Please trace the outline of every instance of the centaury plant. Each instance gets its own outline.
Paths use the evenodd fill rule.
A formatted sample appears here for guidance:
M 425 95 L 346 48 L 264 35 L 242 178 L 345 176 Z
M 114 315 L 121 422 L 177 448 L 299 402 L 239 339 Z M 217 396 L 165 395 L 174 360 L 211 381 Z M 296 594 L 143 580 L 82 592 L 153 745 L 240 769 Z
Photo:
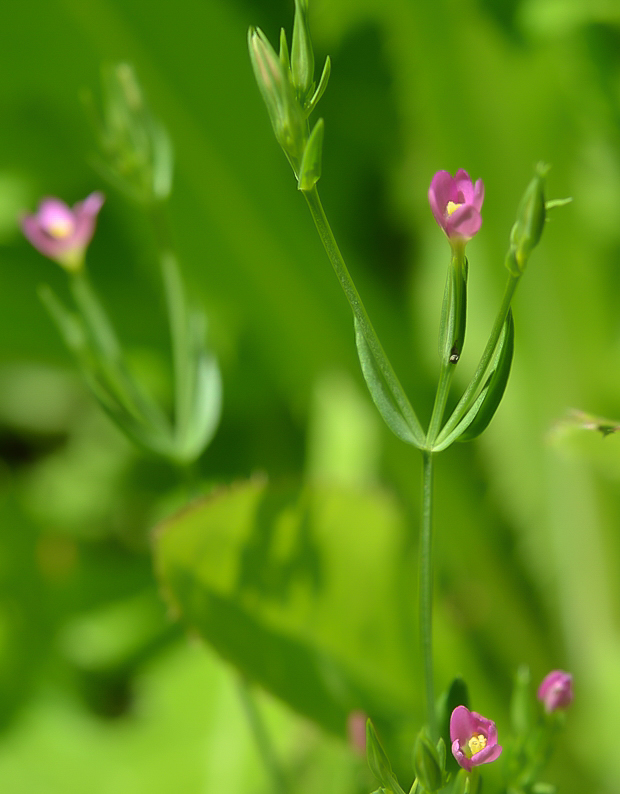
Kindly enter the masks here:
M 255 77 L 267 107 L 274 133 L 292 168 L 300 191 L 306 200 L 325 250 L 352 309 L 357 349 L 364 378 L 379 413 L 397 437 L 420 450 L 423 458 L 422 505 L 419 550 L 419 623 L 427 723 L 419 735 L 414 750 L 415 779 L 410 791 L 432 792 L 447 788 L 453 791 L 476 791 L 480 765 L 499 759 L 504 746 L 506 785 L 513 791 L 534 791 L 556 724 L 553 718 L 558 706 L 567 706 L 572 695 L 571 683 L 564 673 L 554 672 L 543 683 L 538 693 L 546 708 L 536 724 L 527 707 L 529 676 L 518 677 L 514 698 L 523 706 L 519 713 L 530 715 L 516 722 L 514 747 L 499 744 L 495 722 L 469 710 L 467 688 L 457 679 L 437 708 L 433 678 L 432 622 L 433 565 L 433 472 L 435 456 L 455 443 L 473 440 L 488 427 L 502 400 L 511 369 L 514 347 L 514 326 L 511 305 L 517 287 L 543 231 L 548 209 L 565 201 L 545 201 L 545 178 L 549 167 L 539 164 L 522 198 L 510 236 L 505 262 L 508 273 L 503 297 L 475 372 L 451 414 L 445 416 L 452 380 L 463 353 L 467 315 L 468 260 L 465 253 L 467 243 L 480 229 L 485 186 L 480 178 L 474 183 L 462 168 L 453 176 L 444 169 L 435 173 L 427 193 L 433 216 L 448 239 L 450 252 L 439 330 L 439 375 L 432 415 L 425 429 L 395 373 L 342 256 L 319 197 L 317 185 L 320 178 L 324 128 L 322 118 L 312 125 L 309 120 L 326 88 L 331 67 L 328 57 L 317 85 L 314 74 L 314 54 L 308 26 L 307 0 L 295 0 L 295 15 L 291 50 L 282 29 L 278 54 L 257 27 L 249 30 L 249 50 Z M 368 761 L 384 791 L 403 792 L 374 728 L 369 721 L 367 737 Z M 454 763 L 446 760 L 446 738 L 450 741 Z M 449 724 L 449 737 L 443 737 L 443 723 Z
M 205 347 L 206 317 L 202 310 L 188 305 L 177 260 L 167 233 L 165 204 L 171 191 L 173 168 L 172 148 L 165 129 L 149 112 L 133 70 L 126 63 L 103 69 L 103 116 L 95 120 L 102 156 L 96 162 L 103 175 L 131 199 L 142 205 L 150 216 L 157 241 L 167 303 L 174 373 L 174 411 L 171 419 L 129 368 L 111 322 L 88 277 L 85 261 L 87 248 L 94 234 L 97 216 L 104 202 L 104 195 L 94 192 L 71 209 L 57 197 L 43 199 L 36 214 L 22 217 L 23 233 L 41 253 L 58 263 L 67 273 L 77 312 L 67 310 L 49 286 L 40 288 L 40 296 L 69 348 L 75 356 L 91 391 L 103 409 L 127 437 L 142 449 L 185 467 L 197 460 L 213 437 L 219 421 L 221 406 L 221 377 L 215 356 Z

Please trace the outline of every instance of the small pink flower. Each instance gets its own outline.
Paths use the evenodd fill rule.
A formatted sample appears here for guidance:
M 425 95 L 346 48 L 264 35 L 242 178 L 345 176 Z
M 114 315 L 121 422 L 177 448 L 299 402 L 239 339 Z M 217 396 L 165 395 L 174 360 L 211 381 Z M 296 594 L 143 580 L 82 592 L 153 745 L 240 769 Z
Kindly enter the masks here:
M 497 742 L 497 730 L 494 722 L 483 717 L 475 712 L 470 711 L 464 706 L 457 706 L 452 713 L 450 721 L 450 736 L 452 743 L 452 752 L 459 765 L 468 771 L 474 766 L 491 762 L 499 758 L 503 748 Z
M 563 709 L 569 706 L 573 699 L 572 675 L 566 672 L 558 670 L 554 670 L 547 675 L 540 684 L 537 694 L 539 699 L 544 703 L 545 711 L 549 714 L 559 709 Z
M 45 198 L 40 202 L 37 214 L 24 216 L 21 222 L 23 233 L 35 248 L 45 255 L 67 269 L 77 271 L 82 266 L 85 251 L 94 233 L 97 216 L 105 200 L 103 194 L 95 191 L 82 202 L 76 203 L 72 210 L 58 198 Z
M 434 176 L 429 187 L 428 196 L 431 209 L 436 220 L 451 242 L 463 243 L 472 238 L 479 230 L 482 222 L 480 213 L 484 198 L 484 184 L 479 178 L 474 185 L 466 171 L 459 169 L 453 178 L 446 170 L 438 171 Z

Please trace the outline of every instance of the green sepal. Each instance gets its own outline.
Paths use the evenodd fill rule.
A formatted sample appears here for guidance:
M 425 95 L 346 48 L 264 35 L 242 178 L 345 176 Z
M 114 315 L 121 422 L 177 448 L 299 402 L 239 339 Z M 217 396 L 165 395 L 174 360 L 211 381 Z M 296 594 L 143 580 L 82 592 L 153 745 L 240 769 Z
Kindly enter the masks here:
M 299 172 L 298 185 L 298 189 L 302 191 L 307 191 L 311 190 L 320 178 L 322 165 L 322 150 L 324 134 L 324 124 L 323 119 L 319 119 L 313 129 L 311 133 L 305 148 Z
M 466 682 L 460 677 L 455 677 L 446 691 L 442 693 L 438 703 L 437 710 L 438 723 L 441 739 L 444 743 L 444 754 L 446 746 L 451 746 L 450 729 L 450 720 L 452 713 L 456 707 L 462 705 L 469 709 L 469 694 Z M 449 772 L 455 773 L 460 767 L 451 753 L 447 753 L 444 768 Z
M 421 786 L 428 792 L 435 792 L 443 787 L 445 780 L 444 769 L 441 763 L 437 748 L 431 742 L 424 727 L 419 733 L 414 744 L 413 757 L 413 763 L 414 773 Z M 445 744 L 444 746 L 444 760 L 445 758 Z
M 458 436 L 458 441 L 468 441 L 480 435 L 488 426 L 496 412 L 504 395 L 511 369 L 514 351 L 514 323 L 511 309 L 507 316 L 502 336 L 499 343 L 495 367 L 483 388 L 485 395 L 471 422 L 466 425 L 463 432 Z
M 404 794 L 403 790 L 400 785 L 393 771 L 388 757 L 378 737 L 374 727 L 369 718 L 366 725 L 366 747 L 368 764 L 373 774 L 386 789 L 397 794 Z
M 283 74 L 290 74 L 291 69 L 289 52 L 285 29 L 281 27 L 280 34 L 280 45 L 279 56 L 282 68 Z
M 421 448 L 423 441 L 415 432 L 413 422 L 409 421 L 399 406 L 400 404 L 410 408 L 408 399 L 399 383 L 390 388 L 383 377 L 356 318 L 354 319 L 356 345 L 363 375 L 374 403 L 383 419 L 395 435 L 406 443 Z
M 307 98 L 313 94 L 315 89 L 314 76 L 314 57 L 308 22 L 308 7 L 307 0 L 295 0 L 295 13 L 292 40 L 291 55 L 291 69 L 292 81 L 298 98 L 302 106 L 306 103 Z
M 312 97 L 307 104 L 305 109 L 307 115 L 310 115 L 320 100 L 326 90 L 331 72 L 331 61 L 328 55 L 317 87 Z
M 447 275 L 441 314 L 439 340 L 439 355 L 442 363 L 457 363 L 460 358 L 464 343 L 466 324 L 468 263 L 465 257 L 461 259 L 455 256 L 452 260 Z

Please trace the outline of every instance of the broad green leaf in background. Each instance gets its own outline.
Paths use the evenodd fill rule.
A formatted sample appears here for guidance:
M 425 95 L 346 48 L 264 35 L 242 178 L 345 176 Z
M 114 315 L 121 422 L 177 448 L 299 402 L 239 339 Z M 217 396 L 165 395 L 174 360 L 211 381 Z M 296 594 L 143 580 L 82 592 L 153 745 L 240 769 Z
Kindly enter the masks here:
M 301 713 L 334 732 L 344 733 L 348 714 L 359 709 L 376 719 L 389 721 L 396 716 L 413 718 L 417 710 L 417 685 L 402 620 L 412 621 L 405 586 L 412 602 L 413 587 L 399 580 L 403 555 L 404 523 L 392 500 L 380 490 L 347 490 L 333 486 L 279 487 L 252 481 L 221 491 L 165 522 L 156 535 L 155 550 L 158 572 L 167 598 L 187 626 L 198 631 L 222 656 L 233 663 L 249 679 L 259 683 Z

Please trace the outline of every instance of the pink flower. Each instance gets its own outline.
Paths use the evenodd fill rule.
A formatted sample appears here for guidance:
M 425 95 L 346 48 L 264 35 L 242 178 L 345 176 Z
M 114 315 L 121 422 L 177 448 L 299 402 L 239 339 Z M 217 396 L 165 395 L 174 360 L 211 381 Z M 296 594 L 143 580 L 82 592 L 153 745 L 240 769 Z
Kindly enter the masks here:
M 544 703 L 545 710 L 548 714 L 553 712 L 558 709 L 562 709 L 568 707 L 573 699 L 572 675 L 563 671 L 558 670 L 554 670 L 547 675 L 540 684 L 537 694 L 539 699 Z
M 94 234 L 97 216 L 105 200 L 103 194 L 94 191 L 82 202 L 76 203 L 72 210 L 63 202 L 56 198 L 45 198 L 40 202 L 37 214 L 23 216 L 21 223 L 23 232 L 32 245 L 43 254 L 67 269 L 77 271 L 83 265 L 84 253 Z
M 364 712 L 360 710 L 354 710 L 348 714 L 347 721 L 347 734 L 350 747 L 356 751 L 359 755 L 364 756 L 366 752 L 366 724 L 369 716 Z
M 438 171 L 434 176 L 429 187 L 428 196 L 431 209 L 436 220 L 451 242 L 463 243 L 472 238 L 479 230 L 482 222 L 480 212 L 484 198 L 484 184 L 479 178 L 474 185 L 466 171 L 459 169 L 453 178 L 446 170 Z
M 452 752 L 459 765 L 468 771 L 474 766 L 491 762 L 499 758 L 503 748 L 497 744 L 497 731 L 495 723 L 474 712 L 470 711 L 464 706 L 457 706 L 452 713 L 450 721 L 450 736 L 452 743 Z

